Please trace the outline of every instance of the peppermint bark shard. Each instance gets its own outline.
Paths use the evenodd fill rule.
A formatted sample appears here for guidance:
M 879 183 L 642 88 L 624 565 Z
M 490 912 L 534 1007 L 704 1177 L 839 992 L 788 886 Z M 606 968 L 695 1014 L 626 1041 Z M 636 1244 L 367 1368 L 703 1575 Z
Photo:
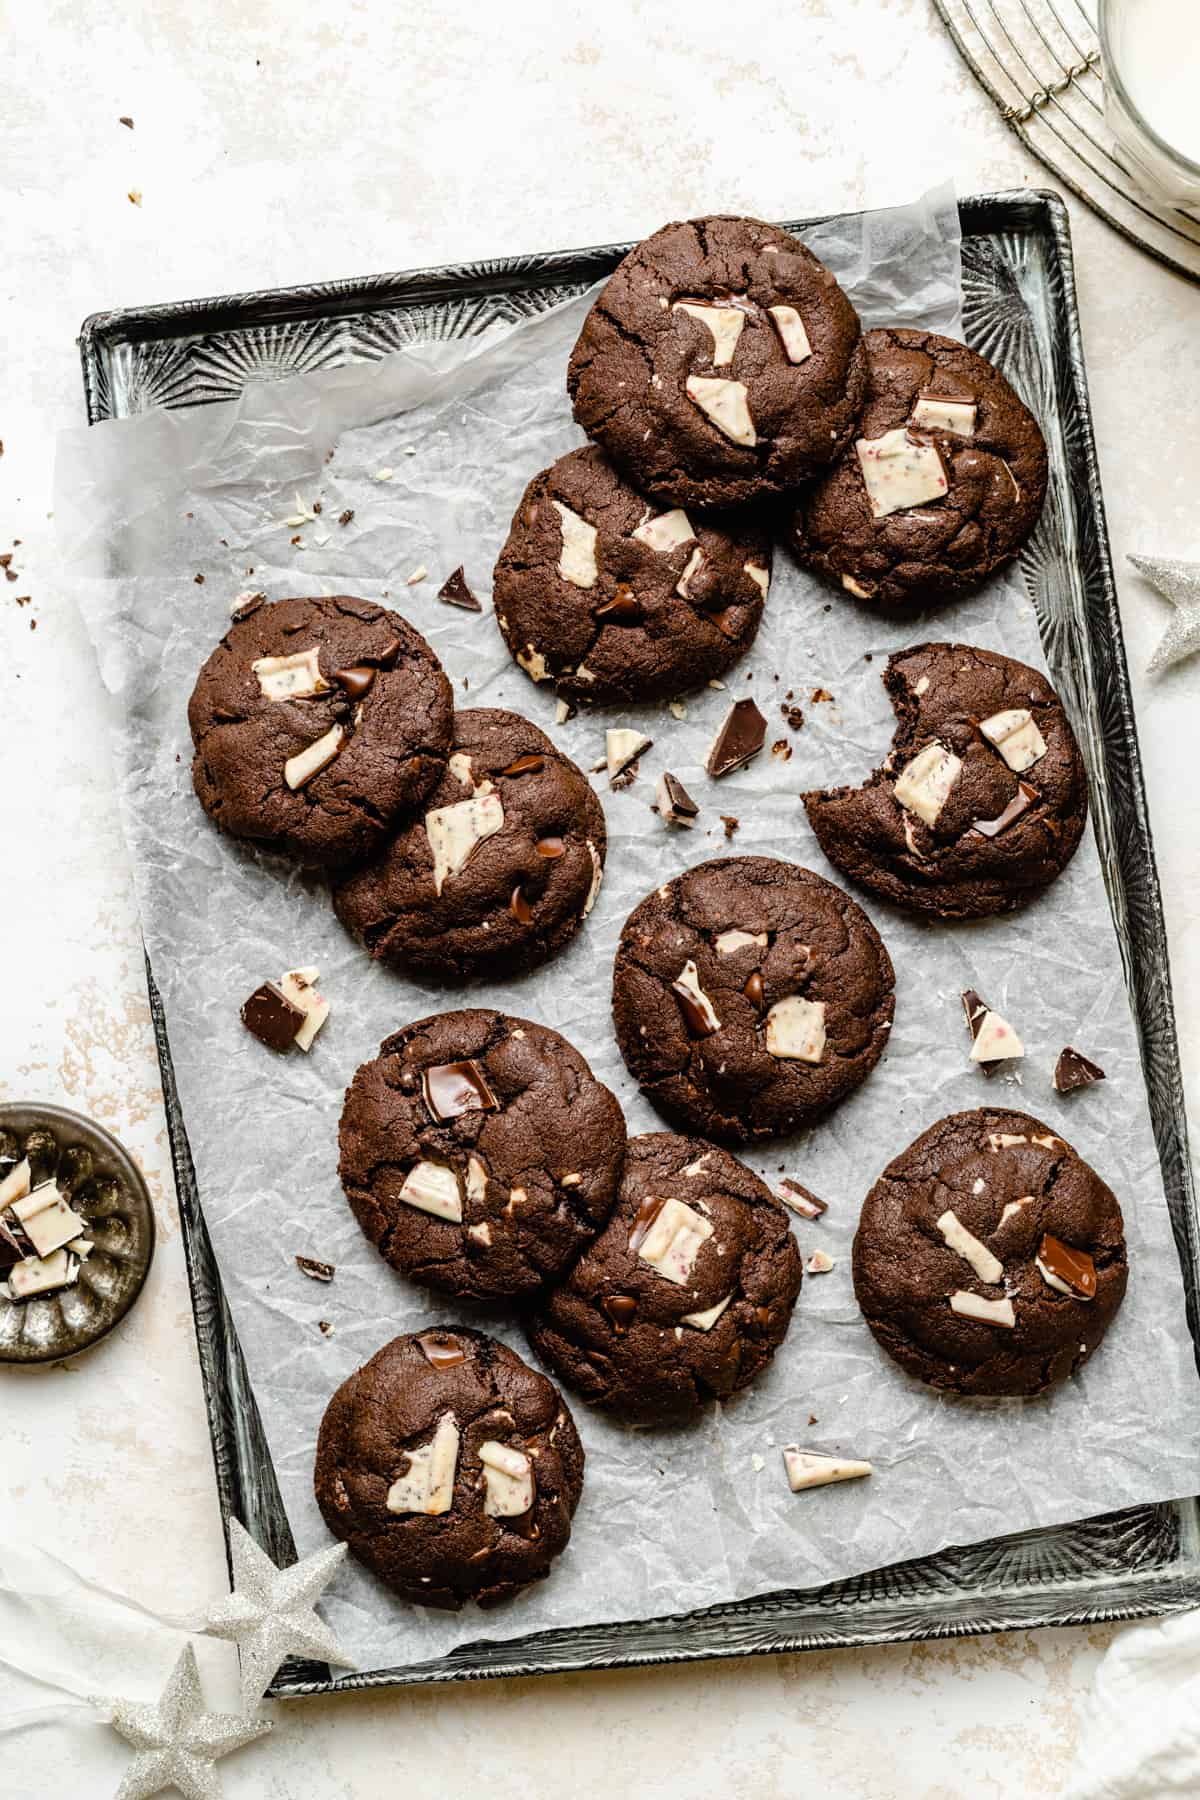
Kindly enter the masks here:
M 708 752 L 706 768 L 711 778 L 719 778 L 745 765 L 762 750 L 766 733 L 766 719 L 752 699 L 742 699 L 733 704 Z
M 656 787 L 655 806 L 664 823 L 692 827 L 700 809 L 677 778 L 668 771 L 660 775 Z
M 460 1433 L 453 1414 L 447 1412 L 440 1416 L 433 1439 L 407 1453 L 408 1465 L 406 1472 L 390 1484 L 386 1499 L 387 1510 L 396 1514 L 424 1513 L 435 1517 L 451 1511 L 460 1444 Z
M 994 1073 L 994 1065 L 1002 1061 L 1024 1057 L 1023 1042 L 1012 1026 L 1000 1015 L 991 1009 L 974 990 L 965 990 L 961 997 L 967 1024 L 972 1038 L 971 1060 L 983 1067 L 985 1073 Z
M 1105 1072 L 1100 1066 L 1072 1047 L 1068 1046 L 1061 1051 L 1054 1073 L 1054 1086 L 1059 1093 L 1066 1094 L 1094 1084 L 1105 1079 Z
M 798 1445 L 783 1448 L 783 1455 L 789 1486 L 793 1492 L 870 1476 L 874 1467 L 868 1462 L 803 1450 Z

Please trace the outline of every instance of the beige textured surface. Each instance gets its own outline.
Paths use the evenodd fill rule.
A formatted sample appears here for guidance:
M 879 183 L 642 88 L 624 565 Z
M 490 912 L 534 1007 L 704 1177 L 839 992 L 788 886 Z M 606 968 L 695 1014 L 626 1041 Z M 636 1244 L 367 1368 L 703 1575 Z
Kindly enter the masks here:
M 111 797 L 102 698 L 78 618 L 54 582 L 48 516 L 54 429 L 81 417 L 75 328 L 95 308 L 639 235 L 673 216 L 721 208 L 775 216 L 900 200 L 950 172 L 962 190 L 1045 183 L 958 65 L 924 0 L 830 0 L 739 10 L 727 4 L 518 0 L 502 9 L 467 0 L 330 8 L 303 0 L 184 7 L 178 0 L 0 0 L 7 54 L 0 201 L 7 345 L 0 389 L 0 551 L 16 536 L 19 581 L 0 584 L 0 641 L 8 680 L 2 726 L 0 1096 L 62 1100 L 91 1112 L 120 1134 L 149 1172 L 163 1237 L 148 1293 L 117 1338 L 75 1366 L 0 1378 L 6 1440 L 0 1531 L 43 1538 L 52 1507 L 65 1552 L 80 1566 L 160 1607 L 192 1608 L 224 1584 L 224 1566 L 130 887 Z M 687 1768 L 703 1768 L 706 1791 L 882 1797 L 1035 1796 L 1060 1792 L 1103 1632 L 1018 1635 L 989 1641 L 314 1703 L 286 1710 L 277 1738 L 224 1765 L 228 1794 L 333 1797 L 391 1792 L 399 1757 L 411 1800 L 485 1787 L 491 1800 L 539 1791 L 656 1797 L 696 1791 Z M 1077 206 L 1073 211 L 1085 335 L 1130 656 L 1137 682 L 1163 623 L 1163 605 L 1121 567 L 1126 549 L 1200 556 L 1194 410 L 1200 348 L 1200 292 L 1152 266 Z M 1190 665 L 1139 694 L 1142 731 L 1182 1019 L 1200 1019 L 1200 784 L 1178 778 L 1194 761 L 1200 666 Z M 16 1794 L 111 1792 L 86 1746 L 48 1730 L 22 1742 Z M 204 1657 L 214 1702 L 237 1692 L 229 1651 Z M 1185 1061 L 1195 1082 L 1197 1031 L 1184 1026 Z

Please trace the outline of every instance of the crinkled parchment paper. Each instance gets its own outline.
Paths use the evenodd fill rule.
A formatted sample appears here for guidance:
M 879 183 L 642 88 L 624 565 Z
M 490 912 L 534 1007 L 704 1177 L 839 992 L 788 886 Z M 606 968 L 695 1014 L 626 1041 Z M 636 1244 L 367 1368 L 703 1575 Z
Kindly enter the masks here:
M 381 363 L 250 387 L 235 405 L 144 416 L 64 436 L 56 505 L 69 570 L 115 702 L 119 774 L 148 947 L 161 992 L 203 1203 L 300 1552 L 327 1541 L 311 1492 L 313 1445 L 324 1405 L 337 1384 L 395 1333 L 472 1314 L 406 1283 L 359 1235 L 337 1181 L 337 1124 L 344 1086 L 390 1030 L 445 1005 L 491 1003 L 560 1028 L 622 1097 L 633 1132 L 661 1126 L 622 1070 L 608 1015 L 611 959 L 623 919 L 652 884 L 726 850 L 786 854 L 829 875 L 797 799 L 803 787 L 863 778 L 887 748 L 893 723 L 879 677 L 888 651 L 941 634 L 1042 662 L 1035 619 L 1016 579 L 1000 580 L 938 617 L 905 625 L 871 617 L 806 577 L 779 551 L 762 634 L 723 692 L 702 690 L 678 720 L 665 705 L 623 711 L 656 740 L 630 790 L 602 793 L 610 834 L 608 873 L 593 917 L 565 954 L 535 974 L 446 996 L 372 964 L 336 924 L 322 884 L 220 836 L 205 820 L 190 788 L 186 698 L 239 590 L 356 593 L 394 605 L 432 639 L 462 702 L 524 710 L 585 768 L 603 751 L 603 711 L 555 726 L 553 697 L 512 665 L 493 622 L 439 604 L 435 589 L 459 562 L 483 597 L 515 503 L 531 474 L 580 440 L 564 392 L 564 368 L 586 301 L 513 329 L 397 353 Z M 1091 834 L 1049 895 L 1012 918 L 939 928 L 868 902 L 897 965 L 897 1013 L 889 1054 L 864 1087 L 813 1133 L 746 1158 L 768 1177 L 793 1172 L 830 1202 L 825 1218 L 796 1225 L 804 1249 L 831 1252 L 835 1271 L 807 1279 L 791 1331 L 766 1378 L 686 1430 L 634 1433 L 576 1407 L 588 1455 L 587 1481 L 570 1548 L 548 1581 L 497 1613 L 452 1617 L 404 1606 L 351 1564 L 327 1609 L 362 1668 L 427 1658 L 475 1637 L 657 1615 L 845 1576 L 956 1544 L 1198 1491 L 1200 1407 L 1182 1293 L 1119 958 Z M 1067 1136 L 1116 1188 L 1126 1211 L 1132 1276 L 1126 1305 L 1093 1365 L 1054 1397 L 1029 1403 L 955 1403 L 908 1381 L 875 1346 L 854 1304 L 848 1260 L 861 1199 L 885 1163 L 940 1114 L 986 1102 L 1025 1107 Z M 848 288 L 866 321 L 959 328 L 958 218 L 945 191 L 914 207 L 824 226 L 807 235 Z M 334 1014 L 310 1056 L 272 1057 L 240 1027 L 238 1005 L 263 978 L 316 962 Z M 702 773 L 705 750 L 733 695 L 753 693 L 791 750 L 713 784 Z M 970 984 L 1015 1022 L 1028 1047 L 1020 1086 L 973 1070 L 958 996 Z M 871 1481 L 792 1496 L 778 1448 L 794 1440 L 872 1460 Z M 667 831 L 648 810 L 657 771 L 674 769 L 704 808 L 696 831 Z M 1069 1039 L 1106 1067 L 1107 1086 L 1066 1103 L 1050 1087 L 1054 1057 Z M 318 1287 L 295 1269 L 297 1252 L 337 1264 L 334 1283 Z M 500 1311 L 480 1320 L 521 1351 L 522 1336 Z M 798 735 L 779 716 L 789 688 L 807 715 Z M 321 499 L 321 515 L 298 526 L 283 523 Z M 1169 1428 L 1147 1429 L 1146 1394 Z M 742 821 L 728 847 L 717 815 Z

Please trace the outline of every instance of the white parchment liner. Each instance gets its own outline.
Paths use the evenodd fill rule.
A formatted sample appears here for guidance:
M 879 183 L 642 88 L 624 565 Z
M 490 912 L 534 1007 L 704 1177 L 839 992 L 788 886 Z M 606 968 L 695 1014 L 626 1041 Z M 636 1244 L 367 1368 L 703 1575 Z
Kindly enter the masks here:
M 388 1032 L 445 1004 L 494 1004 L 561 1029 L 621 1096 L 633 1132 L 662 1126 L 623 1072 L 609 1021 L 610 964 L 622 921 L 650 886 L 727 848 L 717 814 L 739 816 L 734 851 L 785 854 L 831 876 L 802 814 L 801 788 L 863 778 L 888 747 L 893 721 L 879 677 L 888 652 L 931 635 L 973 642 L 1042 664 L 1036 623 L 1017 579 L 1008 577 L 927 622 L 881 622 L 802 574 L 780 550 L 760 639 L 721 692 L 702 690 L 678 721 L 664 704 L 553 723 L 554 698 L 512 665 L 493 622 L 438 604 L 435 589 L 459 562 L 482 597 L 521 489 L 534 472 L 580 440 L 564 392 L 564 365 L 587 302 L 576 302 L 534 322 L 407 350 L 376 364 L 252 385 L 234 405 L 146 415 L 63 436 L 56 503 L 68 577 L 81 602 L 114 703 L 119 781 L 149 950 L 162 998 L 203 1203 L 300 1552 L 328 1541 L 311 1493 L 313 1447 L 323 1407 L 336 1385 L 394 1333 L 474 1315 L 412 1286 L 384 1265 L 354 1224 L 336 1178 L 336 1128 L 345 1084 Z M 348 1564 L 326 1611 L 363 1669 L 428 1658 L 474 1638 L 657 1615 L 840 1577 L 988 1537 L 1199 1490 L 1200 1405 L 1181 1285 L 1113 929 L 1091 834 L 1051 893 L 1013 918 L 941 928 L 867 902 L 897 965 L 897 1015 L 889 1054 L 868 1083 L 815 1132 L 745 1159 L 769 1177 L 792 1171 L 830 1202 L 820 1223 L 796 1222 L 803 1248 L 833 1254 L 834 1273 L 808 1279 L 788 1338 L 767 1377 L 686 1430 L 633 1433 L 575 1406 L 588 1454 L 587 1482 L 570 1548 L 549 1580 L 496 1613 L 448 1616 L 402 1605 L 359 1568 Z M 327 591 L 387 599 L 431 638 L 464 704 L 506 705 L 527 713 L 585 768 L 602 753 L 605 723 L 641 724 L 656 740 L 632 789 L 602 794 L 609 825 L 608 873 L 590 923 L 562 956 L 533 975 L 447 997 L 372 964 L 338 927 L 321 883 L 221 837 L 204 819 L 190 787 L 186 697 L 239 589 L 272 596 Z M 854 1304 L 848 1259 L 861 1201 L 882 1166 L 940 1114 L 984 1103 L 1025 1107 L 1071 1140 L 1114 1186 L 1126 1211 L 1132 1277 L 1125 1307 L 1094 1363 L 1065 1389 L 1040 1402 L 956 1403 L 910 1382 L 875 1346 Z M 957 332 L 960 300 L 957 213 L 945 189 L 913 207 L 820 227 L 806 237 L 843 280 L 867 324 L 906 323 Z M 335 1012 L 310 1057 L 273 1058 L 240 1027 L 237 1007 L 259 980 L 315 962 Z M 711 784 L 702 772 L 706 748 L 733 695 L 752 692 L 793 751 Z M 1028 1047 L 1020 1087 L 970 1067 L 958 993 L 971 984 L 1016 1024 Z M 795 1439 L 873 1461 L 873 1480 L 793 1496 L 778 1449 Z M 704 807 L 697 830 L 667 832 L 648 809 L 655 773 L 669 765 Z M 1050 1087 L 1054 1057 L 1069 1040 L 1106 1067 L 1107 1085 L 1065 1102 Z M 295 1270 L 297 1252 L 336 1263 L 336 1281 L 317 1287 Z M 478 1320 L 523 1351 L 522 1336 L 500 1310 Z M 796 736 L 778 714 L 790 688 L 807 716 Z M 288 527 L 297 496 L 319 519 Z

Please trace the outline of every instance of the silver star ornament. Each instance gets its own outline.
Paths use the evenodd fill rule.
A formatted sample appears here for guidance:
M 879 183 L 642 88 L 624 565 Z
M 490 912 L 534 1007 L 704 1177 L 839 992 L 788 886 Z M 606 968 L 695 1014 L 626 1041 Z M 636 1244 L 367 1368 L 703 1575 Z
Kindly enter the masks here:
M 1200 649 L 1200 563 L 1129 555 L 1129 560 L 1176 609 L 1167 628 L 1147 667 L 1148 674 L 1157 674 Z
M 208 1609 L 204 1624 L 206 1633 L 236 1642 L 240 1657 L 242 1706 L 248 1711 L 258 1704 L 274 1674 L 289 1655 L 299 1655 L 317 1661 L 347 1666 L 351 1664 L 330 1628 L 315 1614 L 314 1605 L 348 1551 L 340 1542 L 286 1569 L 280 1570 L 235 1519 L 230 1521 L 234 1592 Z
M 179 1658 L 157 1704 L 141 1704 L 119 1699 L 103 1703 L 109 1710 L 111 1727 L 136 1749 L 114 1800 L 146 1800 L 173 1785 L 187 1800 L 221 1800 L 222 1788 L 215 1766 L 216 1761 L 272 1729 L 272 1721 L 205 1712 L 194 1649 L 188 1644 Z

